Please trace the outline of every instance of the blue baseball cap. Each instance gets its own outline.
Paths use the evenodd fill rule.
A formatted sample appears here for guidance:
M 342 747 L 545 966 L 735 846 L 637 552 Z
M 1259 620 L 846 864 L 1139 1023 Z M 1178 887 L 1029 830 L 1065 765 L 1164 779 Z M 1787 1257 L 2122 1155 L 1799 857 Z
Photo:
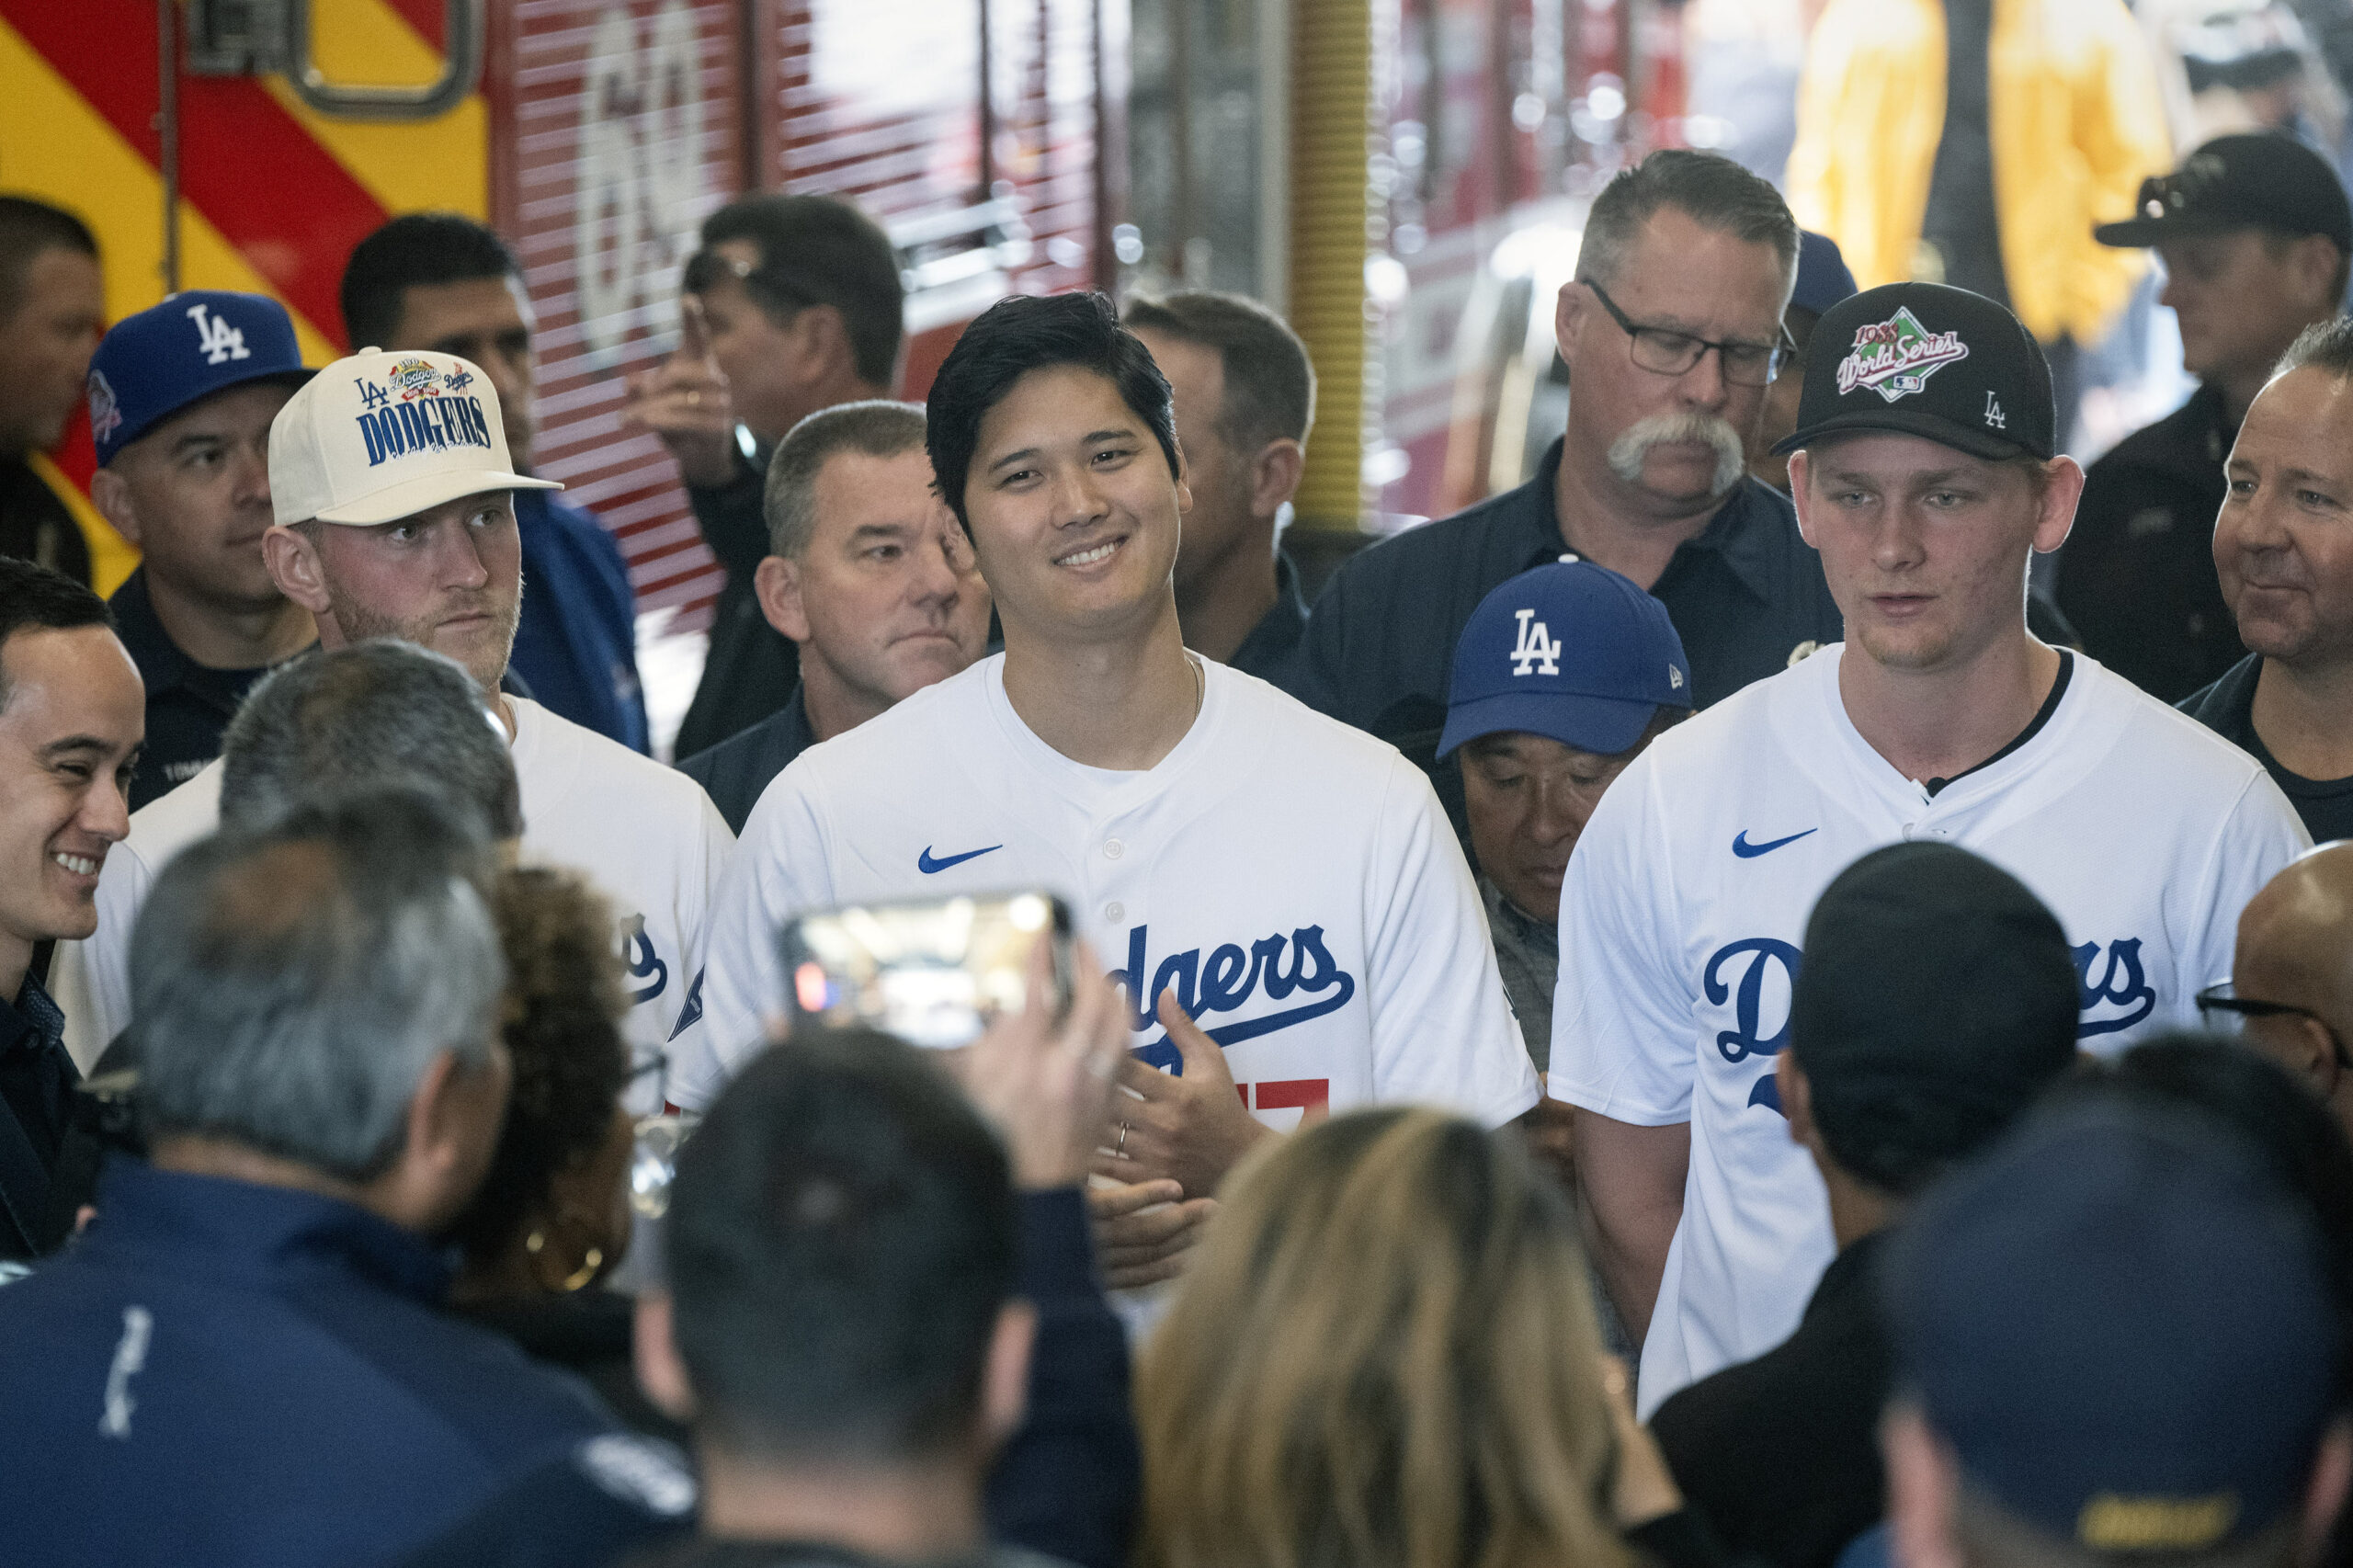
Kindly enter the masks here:
M 1791 306 L 1812 312 L 1817 318 L 1836 304 L 1859 292 L 1859 288 L 1836 242 L 1824 235 L 1809 231 L 1801 232 L 1800 252 Z
M 2172 1108 L 2090 1098 L 2043 1112 L 1982 1162 L 1932 1190 L 1888 1245 L 1880 1281 L 1900 1376 L 1929 1426 L 1949 1442 L 1971 1486 L 2029 1526 L 2093 1552 L 2197 1552 L 2260 1532 L 2299 1506 L 2339 1397 L 2341 1335 L 2318 1230 L 2301 1205 L 2226 1134 Z
M 1491 591 L 1472 612 L 1457 644 L 1450 679 L 1449 710 L 1437 754 L 1441 758 L 1467 741 L 1499 732 L 1530 732 L 1583 751 L 1612 756 L 1632 748 L 1661 706 L 1692 707 L 1688 658 L 1663 604 L 1620 574 L 1585 561 L 1566 560 L 1522 573 Z
M 291 321 L 284 307 L 267 296 L 222 290 L 197 290 L 176 294 L 117 324 L 106 334 L 92 360 L 85 387 L 97 460 L 102 466 L 161 421 L 214 393 L 255 381 L 279 379 L 293 383 L 308 379 Z

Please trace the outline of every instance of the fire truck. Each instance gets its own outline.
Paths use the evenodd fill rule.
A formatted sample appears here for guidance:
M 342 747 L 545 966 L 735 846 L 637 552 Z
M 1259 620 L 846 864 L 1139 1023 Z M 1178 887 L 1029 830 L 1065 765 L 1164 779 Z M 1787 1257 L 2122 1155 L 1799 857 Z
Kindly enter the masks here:
M 622 541 L 642 608 L 692 625 L 717 579 L 659 443 L 620 426 L 623 381 L 676 342 L 677 276 L 704 216 L 740 192 L 777 188 L 851 196 L 881 222 L 899 248 L 908 292 L 904 395 L 919 398 L 961 324 L 1006 292 L 1194 284 L 1244 289 L 1289 313 L 1317 363 L 1323 395 L 1293 540 L 1343 552 L 1371 525 L 1447 510 L 1515 478 L 1529 388 L 1531 305 L 1495 279 L 1494 258 L 1573 244 L 1578 198 L 1625 159 L 1677 137 L 1680 72 L 1668 0 L 0 0 L 0 188 L 44 197 L 83 215 L 100 239 L 111 319 L 187 287 L 265 290 L 287 304 L 312 363 L 346 351 L 336 287 L 351 246 L 392 214 L 432 208 L 485 220 L 515 248 L 538 313 L 541 471 L 597 513 Z M 130 569 L 131 552 L 84 507 L 106 588 Z M 86 431 L 54 456 L 63 489 L 87 480 Z

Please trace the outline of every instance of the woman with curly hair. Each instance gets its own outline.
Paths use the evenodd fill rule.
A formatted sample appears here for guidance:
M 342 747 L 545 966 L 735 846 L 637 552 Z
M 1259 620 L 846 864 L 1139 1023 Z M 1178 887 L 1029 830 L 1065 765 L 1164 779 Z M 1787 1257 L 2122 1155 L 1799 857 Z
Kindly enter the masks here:
M 492 895 L 509 976 L 501 1031 L 513 1064 L 512 1088 L 502 1134 L 483 1186 L 453 1230 L 463 1257 L 451 1301 L 467 1315 L 512 1337 L 529 1354 L 581 1371 L 624 1418 L 643 1426 L 664 1426 L 639 1395 L 630 1370 L 631 1300 L 596 1286 L 622 1260 L 632 1227 L 627 1184 L 633 1142 L 633 1119 L 620 1103 L 631 1065 L 620 1024 L 627 1009 L 609 909 L 581 878 L 565 871 L 527 867 L 503 872 Z
M 1716 1555 L 1677 1494 L 1654 1446 L 1632 1420 L 1622 1369 L 1602 1356 L 1573 1212 L 1552 1182 L 1535 1170 L 1518 1138 L 1430 1109 L 1378 1108 L 1337 1117 L 1266 1147 L 1233 1175 L 1172 1309 L 1142 1353 L 1136 1396 L 1147 1480 L 1141 1568 L 1634 1568 L 1623 1526 L 1645 1526 L 1634 1539 L 1671 1562 L 1707 1562 Z

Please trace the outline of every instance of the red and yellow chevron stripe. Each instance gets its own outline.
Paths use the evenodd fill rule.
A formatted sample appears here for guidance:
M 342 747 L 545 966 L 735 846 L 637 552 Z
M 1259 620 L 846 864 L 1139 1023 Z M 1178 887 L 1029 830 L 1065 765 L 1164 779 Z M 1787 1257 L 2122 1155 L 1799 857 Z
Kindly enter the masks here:
M 489 219 L 488 110 L 480 92 L 433 121 L 382 123 L 335 120 L 308 110 L 279 78 L 182 77 L 179 81 L 181 286 L 271 293 L 290 310 L 306 360 L 321 364 L 345 349 L 336 288 L 351 246 L 392 215 L 431 208 Z M 0 191 L 31 195 L 74 210 L 89 222 L 101 245 L 109 319 L 119 319 L 163 299 L 164 235 L 156 13 L 149 0 L 0 0 Z M 428 81 L 440 70 L 440 0 L 340 0 L 313 6 L 313 46 L 320 67 L 338 81 Z M 128 572 L 136 556 L 85 505 L 81 512 L 106 592 Z M 70 445 L 57 456 L 62 477 L 85 484 L 88 472 Z

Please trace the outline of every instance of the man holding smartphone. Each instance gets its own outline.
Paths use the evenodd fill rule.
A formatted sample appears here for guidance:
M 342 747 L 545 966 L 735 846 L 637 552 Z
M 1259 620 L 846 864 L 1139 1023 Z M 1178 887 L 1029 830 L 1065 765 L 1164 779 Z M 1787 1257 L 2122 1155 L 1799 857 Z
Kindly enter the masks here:
M 1539 1089 L 1503 991 L 1471 875 L 1427 779 L 1390 747 L 1311 710 L 1262 682 L 1186 652 L 1171 581 L 1188 496 L 1165 378 L 1099 295 L 1005 300 L 969 326 L 931 388 L 926 441 L 941 493 L 971 537 L 1003 625 L 1006 650 L 802 756 L 761 797 L 721 888 L 704 999 L 708 1046 L 684 1063 L 673 1094 L 696 1106 L 757 1045 L 786 994 L 775 934 L 793 915 L 834 905 L 1045 888 L 1070 901 L 1079 933 L 1116 960 L 1134 1042 L 1130 1099 L 1105 1131 L 1099 1211 L 1183 1198 L 1159 1222 L 1181 1230 L 1239 1153 L 1267 1131 L 1364 1103 L 1407 1100 L 1449 1106 L 1497 1125 L 1529 1110 Z M 1106 1264 L 1122 1283 L 1145 1261 L 1108 1234 Z

